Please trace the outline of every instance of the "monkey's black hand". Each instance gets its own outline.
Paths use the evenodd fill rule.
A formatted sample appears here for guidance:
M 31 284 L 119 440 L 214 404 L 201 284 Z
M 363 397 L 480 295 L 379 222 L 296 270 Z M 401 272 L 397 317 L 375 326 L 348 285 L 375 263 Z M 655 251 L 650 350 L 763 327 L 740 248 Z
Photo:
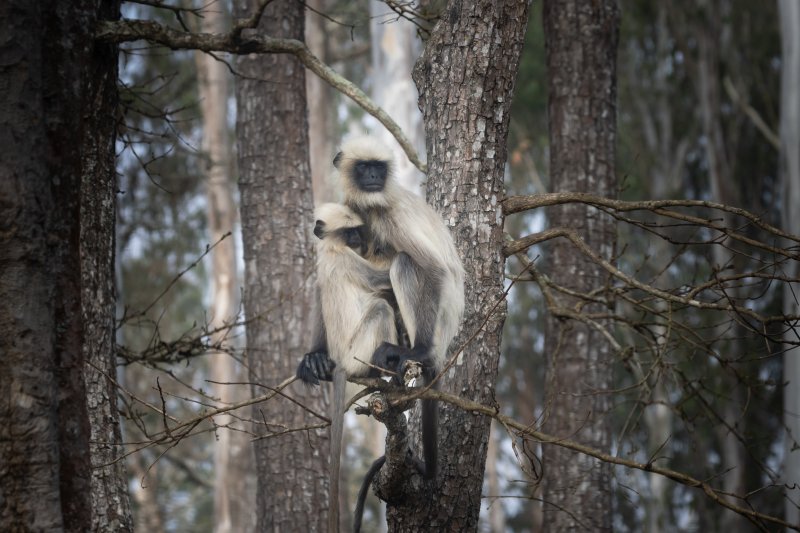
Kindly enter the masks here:
M 332 381 L 332 374 L 336 365 L 330 358 L 328 352 L 320 350 L 311 352 L 304 355 L 302 360 L 297 369 L 296 376 L 308 386 L 315 385 L 319 385 L 319 380 Z

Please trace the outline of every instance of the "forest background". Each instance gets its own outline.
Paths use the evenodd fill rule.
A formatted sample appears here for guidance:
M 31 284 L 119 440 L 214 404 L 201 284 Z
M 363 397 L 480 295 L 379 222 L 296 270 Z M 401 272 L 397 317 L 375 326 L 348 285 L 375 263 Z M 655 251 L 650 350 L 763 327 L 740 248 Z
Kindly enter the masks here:
M 452 390 L 451 406 L 492 425 L 490 434 L 476 430 L 478 497 L 466 503 L 469 528 L 492 532 L 558 530 L 564 525 L 619 531 L 737 531 L 800 527 L 800 449 L 800 368 L 796 334 L 800 215 L 800 7 L 791 0 L 758 4 L 737 0 L 650 2 L 599 2 L 598 13 L 560 14 L 561 2 L 505 2 L 498 15 L 521 14 L 510 41 L 497 43 L 510 50 L 506 74 L 513 96 L 500 136 L 494 181 L 478 195 L 501 225 L 488 230 L 494 276 L 500 290 L 468 288 L 474 304 L 452 349 L 469 344 L 475 331 L 485 351 L 496 329 L 500 357 L 476 366 L 469 385 L 489 391 L 480 396 Z M 145 20 L 189 34 L 261 31 L 270 36 L 300 31 L 311 54 L 366 93 L 367 104 L 347 85 L 301 68 L 302 51 L 262 55 L 218 46 L 168 46 L 152 28 L 99 27 L 94 37 L 119 47 L 117 91 L 116 121 L 93 128 L 115 128 L 113 192 L 100 202 L 114 218 L 114 236 L 104 264 L 82 270 L 84 337 L 91 338 L 92 301 L 115 318 L 100 348 L 113 345 L 113 362 L 101 369 L 87 356 L 85 402 L 88 406 L 93 468 L 91 521 L 98 531 L 109 518 L 117 529 L 144 531 L 247 531 L 299 527 L 323 531 L 327 513 L 325 470 L 328 390 L 285 385 L 310 342 L 310 303 L 313 292 L 313 203 L 342 200 L 331 159 L 342 139 L 368 131 L 395 149 L 399 180 L 449 214 L 441 161 L 429 158 L 425 178 L 426 122 L 443 101 L 431 88 L 419 107 L 420 54 L 440 44 L 435 25 L 444 14 L 454 29 L 466 15 L 443 2 L 344 1 L 180 2 L 138 0 L 121 4 L 121 19 Z M 606 108 L 589 107 L 579 127 L 611 151 L 606 181 L 557 181 L 563 169 L 586 176 L 555 152 L 574 149 L 553 133 L 558 102 L 571 75 L 594 75 L 558 62 L 558 16 L 577 16 L 603 43 L 607 58 Z M 370 417 L 348 417 L 340 520 L 349 525 L 356 492 L 369 463 L 384 452 L 386 428 Z M 409 519 L 370 496 L 365 529 L 378 532 Z M 82 258 L 96 238 L 81 218 Z M 457 442 L 455 419 L 446 415 L 443 442 Z M 388 131 L 373 102 L 393 118 L 403 135 Z M 279 493 L 305 501 L 281 511 Z M 16 471 L 8 468 L 1 476 L 7 494 Z M 109 422 L 98 434 L 92 411 Z M 93 286 L 94 267 L 109 274 Z M 103 411 L 115 397 L 119 414 Z M 455 231 L 470 222 L 449 220 Z

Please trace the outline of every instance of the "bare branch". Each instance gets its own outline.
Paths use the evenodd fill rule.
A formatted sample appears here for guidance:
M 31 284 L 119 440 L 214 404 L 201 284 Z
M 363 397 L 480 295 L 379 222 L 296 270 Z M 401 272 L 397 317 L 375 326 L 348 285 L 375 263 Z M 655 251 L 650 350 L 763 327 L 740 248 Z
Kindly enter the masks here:
M 394 120 L 358 87 L 350 81 L 337 73 L 311 53 L 304 42 L 294 39 L 285 39 L 253 34 L 241 35 L 256 15 L 244 22 L 242 27 L 223 34 L 193 33 L 177 30 L 152 21 L 140 20 L 99 21 L 94 37 L 104 41 L 118 43 L 144 40 L 162 45 L 172 49 L 192 49 L 207 52 L 226 52 L 234 54 L 251 54 L 262 53 L 269 54 L 284 53 L 294 55 L 306 67 L 339 91 L 350 98 L 365 111 L 377 119 L 395 137 L 412 164 L 424 173 L 427 169 L 426 164 L 421 161 L 413 146 Z

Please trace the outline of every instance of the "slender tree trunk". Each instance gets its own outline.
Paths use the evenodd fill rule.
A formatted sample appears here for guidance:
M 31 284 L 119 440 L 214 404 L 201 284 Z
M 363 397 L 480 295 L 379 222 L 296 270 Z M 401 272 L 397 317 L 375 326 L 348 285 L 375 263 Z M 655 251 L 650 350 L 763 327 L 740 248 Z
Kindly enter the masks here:
M 502 253 L 503 221 L 501 207 L 510 105 L 528 18 L 528 2 L 524 0 L 482 0 L 471 2 L 452 0 L 443 13 L 414 69 L 414 79 L 419 91 L 426 132 L 428 169 L 427 198 L 450 226 L 466 271 L 466 309 L 462 332 L 451 345 L 451 352 L 462 345 L 480 326 L 493 306 L 502 299 L 504 260 Z M 386 511 L 391 531 L 476 531 L 490 426 L 488 418 L 440 405 L 439 453 L 440 472 L 434 486 L 412 505 L 390 502 Z M 454 367 L 443 377 L 442 389 L 489 404 L 493 400 L 505 306 L 500 303 L 477 336 L 458 358 Z
M 81 222 L 82 314 L 85 330 L 84 345 L 86 398 L 91 432 L 91 473 L 92 531 L 133 531 L 133 526 L 124 457 L 121 445 L 121 431 L 116 388 L 112 380 L 116 373 L 115 340 L 115 267 L 116 173 L 115 146 L 117 123 L 115 119 L 118 104 L 117 83 L 118 48 L 115 44 L 95 43 L 92 54 L 92 69 L 88 77 L 87 98 L 88 105 L 84 112 L 85 132 L 82 146 L 83 174 L 81 193 Z M 110 20 L 119 18 L 119 1 L 101 3 L 99 17 Z
M 403 19 L 387 24 L 387 13 L 393 13 L 383 2 L 372 0 L 370 4 L 370 33 L 372 64 L 371 78 L 372 82 L 371 93 L 373 98 L 390 116 L 394 117 L 406 136 L 421 154 L 425 148 L 422 117 L 417 104 L 418 97 L 417 90 L 411 78 L 411 73 L 415 63 L 422 50 L 422 44 L 417 34 L 417 26 Z M 404 156 L 397 160 L 395 176 L 404 187 L 417 191 L 423 176 Z M 381 129 L 375 134 L 397 153 L 401 153 L 398 143 L 385 129 Z
M 235 229 L 237 214 L 230 175 L 232 153 L 228 124 L 229 73 L 226 64 L 207 54 L 196 52 L 196 62 L 198 69 L 198 89 L 203 119 L 203 151 L 206 158 L 207 180 L 206 187 L 207 217 L 210 241 L 218 244 L 212 255 L 212 269 L 211 292 L 212 310 L 208 325 L 210 330 L 218 332 L 211 336 L 212 343 L 222 348 L 210 355 L 214 395 L 225 404 L 240 402 L 249 396 L 246 386 L 230 384 L 246 382 L 245 372 L 233 355 L 235 348 L 233 332 L 226 327 L 236 321 L 238 308 L 238 293 L 240 285 L 237 272 L 235 239 L 231 234 Z M 215 423 L 218 427 L 214 451 L 214 531 L 218 533 L 243 532 L 253 530 L 255 501 L 252 492 L 248 490 L 248 480 L 252 471 L 252 449 L 249 436 L 245 433 L 227 428 L 238 426 L 236 418 L 228 414 L 215 417 Z M 227 26 L 222 4 L 207 10 L 201 24 L 201 31 L 208 33 L 223 33 Z
M 549 89 L 550 179 L 552 190 L 587 192 L 613 198 L 617 193 L 615 169 L 616 101 L 616 62 L 619 16 L 616 0 L 601 0 L 594 2 L 573 2 L 565 0 L 545 0 L 543 12 Z M 549 358 L 545 405 L 546 417 L 544 427 L 550 434 L 570 438 L 599 450 L 611 452 L 611 437 L 608 416 L 609 396 L 604 393 L 611 385 L 611 350 L 599 332 L 574 322 L 564 322 L 551 315 L 547 320 L 545 351 Z M 612 498 L 610 465 L 551 445 L 543 445 L 544 489 L 544 525 L 546 531 L 611 531 Z M 554 282 L 584 294 L 606 284 L 603 269 L 586 258 L 568 242 L 551 243 L 548 274 Z M 575 204 L 552 210 L 549 221 L 552 227 L 569 227 L 577 231 L 589 246 L 608 259 L 612 258 L 615 244 L 615 224 L 596 210 Z M 584 306 L 584 312 L 601 312 L 602 305 Z M 560 302 L 565 307 L 575 302 Z
M 336 199 L 329 179 L 333 171 L 332 161 L 334 152 L 332 141 L 332 123 L 335 113 L 331 87 L 316 75 L 308 75 L 306 79 L 308 110 L 310 166 L 312 177 L 314 200 L 316 204 Z M 309 0 L 305 3 L 311 8 L 306 11 L 306 20 L 305 41 L 311 52 L 326 63 L 327 41 L 325 20 L 321 14 L 326 12 L 325 0 Z
M 726 45 L 719 42 L 719 35 L 725 34 L 722 24 L 721 6 L 716 5 L 706 5 L 708 25 L 694 31 L 698 41 L 697 86 L 708 165 L 712 199 L 723 204 L 740 207 L 742 203 L 737 185 L 732 172 L 732 164 L 729 156 L 720 114 L 721 110 L 719 68 L 719 53 Z M 718 427 L 716 432 L 720 445 L 724 490 L 729 493 L 740 494 L 745 493 L 745 474 L 746 452 L 737 434 L 728 428 L 744 434 L 742 411 L 745 400 L 741 384 L 735 375 L 723 374 L 720 379 L 728 382 L 723 389 L 728 391 L 727 399 L 721 409 L 721 414 L 727 425 Z M 713 328 L 715 343 L 714 349 L 720 358 L 735 364 L 742 354 L 742 344 L 738 341 L 744 334 L 735 323 L 724 322 Z M 724 246 L 733 244 L 723 239 L 720 245 L 712 247 L 713 267 L 719 269 L 736 269 L 736 259 L 732 250 Z M 722 516 L 721 528 L 727 531 L 740 531 L 747 528 L 747 519 L 736 513 L 725 511 Z M 725 227 L 732 228 L 736 223 L 732 215 L 725 213 L 723 217 Z M 731 287 L 725 292 L 736 301 L 741 288 Z
M 313 223 L 311 179 L 309 165 L 304 69 L 296 59 L 287 55 L 238 57 L 235 69 L 245 76 L 237 79 L 237 129 L 246 289 L 243 302 L 247 319 L 247 354 L 256 393 L 262 394 L 259 384 L 272 386 L 293 375 L 304 352 L 310 348 L 310 310 L 315 287 L 315 260 L 310 236 Z M 328 462 L 329 454 L 328 431 L 309 430 L 256 441 L 258 531 L 324 531 L 327 523 Z M 321 422 L 288 401 L 277 398 L 254 408 L 255 430 L 262 435 Z M 260 29 L 270 36 L 302 39 L 304 24 L 303 4 L 292 0 L 276 0 L 267 7 Z M 320 389 L 309 390 L 296 383 L 288 393 L 320 414 L 329 412 Z M 248 16 L 257 2 L 236 0 L 235 17 Z
M 797 210 L 800 205 L 800 96 L 800 32 L 800 4 L 794 0 L 778 0 L 780 17 L 782 44 L 781 117 L 781 150 L 780 171 L 783 184 L 783 225 L 785 230 L 796 235 L 800 235 L 800 215 Z M 800 324 L 795 323 L 786 333 L 786 340 L 796 344 L 784 354 L 783 382 L 787 383 L 784 390 L 784 420 L 786 427 L 786 458 L 783 470 L 787 488 L 785 509 L 787 522 L 800 525 L 800 348 L 796 347 L 800 337 Z M 784 292 L 784 313 L 788 315 L 800 315 L 798 299 L 800 284 L 786 285 Z M 794 261 L 786 265 L 786 275 L 796 280 L 800 275 L 798 264 Z
M 496 499 L 488 501 L 489 508 L 488 513 L 488 522 L 491 533 L 503 533 L 506 529 L 505 513 L 503 508 L 502 499 L 498 498 L 501 494 L 500 479 L 498 468 L 500 453 L 498 445 L 500 440 L 498 436 L 496 428 L 491 431 L 488 445 L 486 473 L 488 495 Z

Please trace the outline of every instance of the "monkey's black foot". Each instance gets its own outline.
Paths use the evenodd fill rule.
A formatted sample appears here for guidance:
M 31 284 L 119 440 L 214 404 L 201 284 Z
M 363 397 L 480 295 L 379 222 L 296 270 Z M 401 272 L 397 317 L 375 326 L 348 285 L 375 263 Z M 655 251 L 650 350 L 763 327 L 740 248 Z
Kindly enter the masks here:
M 409 351 L 405 348 L 388 342 L 383 342 L 375 351 L 372 358 L 372 365 L 392 372 L 401 370 L 400 365 Z
M 409 349 L 389 343 L 383 342 L 376 350 L 373 355 L 372 361 L 373 365 L 390 370 L 396 373 L 396 379 L 401 382 L 406 369 L 406 363 L 409 361 L 418 362 L 422 367 L 422 374 L 429 380 L 433 369 L 433 362 L 428 350 L 423 348 L 417 348 Z
M 332 373 L 336 365 L 330 358 L 327 351 L 316 351 L 305 354 L 297 369 L 296 376 L 308 386 L 315 385 L 319 385 L 319 380 L 332 381 Z

